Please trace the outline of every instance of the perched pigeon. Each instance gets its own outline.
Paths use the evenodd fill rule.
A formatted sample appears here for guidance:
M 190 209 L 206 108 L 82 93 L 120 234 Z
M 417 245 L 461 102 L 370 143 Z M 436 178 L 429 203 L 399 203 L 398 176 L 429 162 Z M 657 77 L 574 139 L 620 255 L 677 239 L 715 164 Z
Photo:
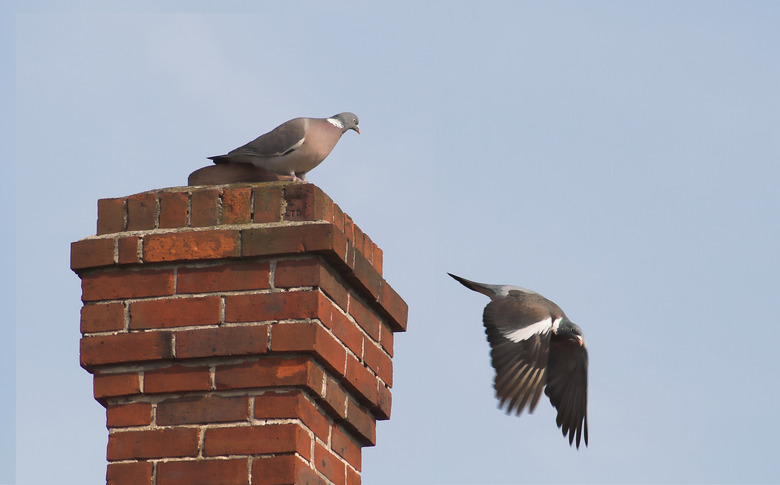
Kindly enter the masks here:
M 533 412 L 543 389 L 558 412 L 556 421 L 564 436 L 568 435 L 570 445 L 575 440 L 578 449 L 584 433 L 584 443 L 588 444 L 587 405 L 587 376 L 588 356 L 581 329 L 567 318 L 562 309 L 555 303 L 532 291 L 517 286 L 481 284 L 447 273 L 468 288 L 492 298 L 483 312 L 483 320 L 491 350 L 492 364 L 496 371 L 494 386 L 501 407 L 506 406 L 507 414 L 514 411 L 519 415 L 526 406 Z
M 322 162 L 336 145 L 343 133 L 351 129 L 360 134 L 358 117 L 354 113 L 344 112 L 329 118 L 295 118 L 280 125 L 271 131 L 242 146 L 231 151 L 227 154 L 208 158 L 217 163 L 248 163 L 280 175 L 291 175 L 295 181 L 306 181 L 306 173 Z

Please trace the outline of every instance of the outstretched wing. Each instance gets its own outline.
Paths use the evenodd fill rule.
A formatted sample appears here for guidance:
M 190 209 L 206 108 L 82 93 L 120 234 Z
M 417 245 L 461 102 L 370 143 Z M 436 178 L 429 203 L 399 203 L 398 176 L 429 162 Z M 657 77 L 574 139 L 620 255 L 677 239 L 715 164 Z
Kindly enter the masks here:
M 550 343 L 550 349 L 547 370 L 547 385 L 545 392 L 558 412 L 556 422 L 564 436 L 568 436 L 570 445 L 575 439 L 578 448 L 584 433 L 584 443 L 588 445 L 587 400 L 587 376 L 588 358 L 587 351 L 584 345 L 580 346 L 576 341 L 552 339 Z
M 496 371 L 494 386 L 501 407 L 505 407 L 508 413 L 514 412 L 520 414 L 527 405 L 531 413 L 536 406 L 546 382 L 547 364 L 552 325 L 551 315 L 544 309 L 528 301 L 528 295 L 512 289 L 506 297 L 493 300 L 486 307 L 483 314 L 483 320 L 491 350 L 492 364 Z

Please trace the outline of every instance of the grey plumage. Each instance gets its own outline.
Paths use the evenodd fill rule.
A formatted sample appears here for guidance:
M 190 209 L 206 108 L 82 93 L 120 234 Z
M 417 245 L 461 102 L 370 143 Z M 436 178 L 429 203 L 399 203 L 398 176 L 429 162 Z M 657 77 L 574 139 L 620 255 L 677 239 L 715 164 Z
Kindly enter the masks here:
M 208 157 L 216 163 L 248 163 L 280 175 L 290 175 L 295 180 L 301 179 L 306 182 L 306 174 L 322 162 L 333 149 L 343 134 L 350 129 L 360 133 L 358 117 L 354 113 L 344 112 L 328 118 L 296 118 L 288 121 L 248 143 L 224 155 Z

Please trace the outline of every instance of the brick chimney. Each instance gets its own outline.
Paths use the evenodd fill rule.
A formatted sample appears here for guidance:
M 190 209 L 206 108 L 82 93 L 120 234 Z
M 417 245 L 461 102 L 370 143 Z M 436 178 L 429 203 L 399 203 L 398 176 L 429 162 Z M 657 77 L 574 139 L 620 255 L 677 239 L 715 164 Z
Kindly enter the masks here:
M 406 330 L 407 305 L 382 277 L 382 252 L 325 193 L 312 184 L 268 183 L 170 188 L 98 201 L 97 234 L 71 244 L 71 267 L 82 280 L 80 362 L 94 377 L 94 398 L 105 406 L 108 431 L 108 485 L 235 484 L 360 484 L 362 447 L 376 444 L 375 423 L 390 417 L 392 376 L 393 333 Z

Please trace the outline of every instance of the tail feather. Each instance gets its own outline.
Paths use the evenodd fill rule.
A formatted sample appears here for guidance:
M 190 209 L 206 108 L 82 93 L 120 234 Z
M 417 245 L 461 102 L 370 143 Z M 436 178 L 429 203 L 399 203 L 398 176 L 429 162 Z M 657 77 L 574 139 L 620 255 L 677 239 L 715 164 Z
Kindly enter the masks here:
M 446 273 L 466 287 L 472 290 L 483 294 L 493 299 L 498 295 L 499 291 L 500 285 L 492 285 L 475 282 L 455 275 L 451 273 Z

